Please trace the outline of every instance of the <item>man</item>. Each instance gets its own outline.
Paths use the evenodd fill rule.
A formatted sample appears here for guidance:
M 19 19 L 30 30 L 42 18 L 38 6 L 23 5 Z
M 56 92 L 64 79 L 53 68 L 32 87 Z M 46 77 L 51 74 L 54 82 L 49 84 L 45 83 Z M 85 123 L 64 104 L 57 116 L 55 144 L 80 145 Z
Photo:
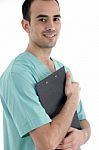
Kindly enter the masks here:
M 57 0 L 25 0 L 22 7 L 23 16 L 22 25 L 24 29 L 28 34 L 29 38 L 29 42 L 25 52 L 21 54 L 14 59 L 6 70 L 1 77 L 1 83 L 0 87 L 1 99 L 3 105 L 4 111 L 4 149 L 7 150 L 52 150 L 56 149 L 69 150 L 76 150 L 80 149 L 80 146 L 87 142 L 90 136 L 90 126 L 85 116 L 81 101 L 79 101 L 79 96 L 80 90 L 78 82 L 73 82 L 69 69 L 65 66 L 67 81 L 66 79 L 65 91 L 67 98 L 67 100 L 62 109 L 58 115 L 52 119 L 47 114 L 42 106 L 36 93 L 35 84 L 46 77 L 56 70 L 57 70 L 64 65 L 50 57 L 50 52 L 51 54 L 52 49 L 55 45 L 60 31 L 61 26 L 60 17 L 60 9 L 59 4 Z M 76 109 L 77 109 L 78 115 L 82 129 L 80 130 L 70 127 Z M 66 133 L 69 135 L 65 137 Z

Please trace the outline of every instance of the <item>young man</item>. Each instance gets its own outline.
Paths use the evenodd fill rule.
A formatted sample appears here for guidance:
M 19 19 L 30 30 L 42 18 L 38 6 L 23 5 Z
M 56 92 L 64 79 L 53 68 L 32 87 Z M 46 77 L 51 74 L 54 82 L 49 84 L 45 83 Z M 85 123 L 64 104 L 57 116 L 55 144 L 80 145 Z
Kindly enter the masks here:
M 65 87 L 65 91 L 67 98 L 67 100 L 62 109 L 58 115 L 52 119 L 47 114 L 42 106 L 36 93 L 35 84 L 63 66 L 64 65 L 50 57 L 50 52 L 51 54 L 52 49 L 55 45 L 60 31 L 61 26 L 60 17 L 60 9 L 59 4 L 57 0 L 25 0 L 22 7 L 23 16 L 22 25 L 24 29 L 28 34 L 29 38 L 29 42 L 25 52 L 19 55 L 14 59 L 6 70 L 1 77 L 1 83 L 0 88 L 1 100 L 3 105 L 4 111 L 4 150 L 52 150 L 56 149 L 69 150 L 79 150 L 81 145 L 87 142 L 90 136 L 90 126 L 85 116 L 81 101 L 79 101 L 79 94 L 80 90 L 78 82 L 73 82 L 69 69 L 65 66 L 66 74 L 67 78 Z M 70 127 L 72 119 L 74 115 L 76 108 L 78 113 L 79 118 L 82 129 L 80 130 Z M 66 137 L 64 136 L 69 133 Z

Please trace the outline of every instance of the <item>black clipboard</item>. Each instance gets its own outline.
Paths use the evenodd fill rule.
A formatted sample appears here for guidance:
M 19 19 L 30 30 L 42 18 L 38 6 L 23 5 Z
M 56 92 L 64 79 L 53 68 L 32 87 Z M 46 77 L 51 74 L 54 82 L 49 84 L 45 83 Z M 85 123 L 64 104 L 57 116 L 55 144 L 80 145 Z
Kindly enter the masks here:
M 51 119 L 57 115 L 59 113 L 63 106 L 66 101 L 66 97 L 64 89 L 66 80 L 66 75 L 64 65 L 63 67 L 59 69 L 39 82 L 36 85 L 37 94 L 39 97 L 41 103 L 44 108 L 49 116 L 50 116 Z M 76 111 L 73 118 L 71 125 L 71 127 L 76 128 L 80 130 L 81 129 L 80 122 L 78 116 L 77 111 Z

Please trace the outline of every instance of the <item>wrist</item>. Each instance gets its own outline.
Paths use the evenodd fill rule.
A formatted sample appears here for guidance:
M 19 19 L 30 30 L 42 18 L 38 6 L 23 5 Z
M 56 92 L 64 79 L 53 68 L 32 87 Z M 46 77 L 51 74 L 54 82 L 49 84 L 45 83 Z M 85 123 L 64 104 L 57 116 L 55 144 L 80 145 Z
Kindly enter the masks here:
M 79 97 L 76 95 L 72 95 L 71 93 L 71 96 L 67 97 L 67 103 L 70 105 L 75 107 L 76 109 L 78 104 L 79 99 L 78 101 Z

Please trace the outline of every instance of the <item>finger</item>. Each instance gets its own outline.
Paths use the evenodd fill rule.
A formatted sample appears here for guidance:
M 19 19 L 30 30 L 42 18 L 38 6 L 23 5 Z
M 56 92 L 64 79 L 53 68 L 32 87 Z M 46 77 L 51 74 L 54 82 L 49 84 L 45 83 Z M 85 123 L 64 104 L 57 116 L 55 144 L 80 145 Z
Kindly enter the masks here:
M 68 71 L 66 74 L 66 86 L 70 86 L 71 84 L 71 73 Z
M 70 136 L 71 132 L 67 137 L 65 137 L 61 144 L 68 144 L 72 142 L 72 137 Z
M 69 132 L 73 132 L 75 129 L 76 128 L 70 127 L 68 131 Z
M 72 142 L 68 143 L 67 144 L 65 143 L 60 145 L 55 149 L 68 149 L 72 147 Z
M 69 71 L 66 73 L 66 81 L 65 88 L 66 92 L 65 90 L 66 94 L 66 95 L 68 98 L 71 94 L 71 87 L 70 89 L 71 85 L 71 75 Z

